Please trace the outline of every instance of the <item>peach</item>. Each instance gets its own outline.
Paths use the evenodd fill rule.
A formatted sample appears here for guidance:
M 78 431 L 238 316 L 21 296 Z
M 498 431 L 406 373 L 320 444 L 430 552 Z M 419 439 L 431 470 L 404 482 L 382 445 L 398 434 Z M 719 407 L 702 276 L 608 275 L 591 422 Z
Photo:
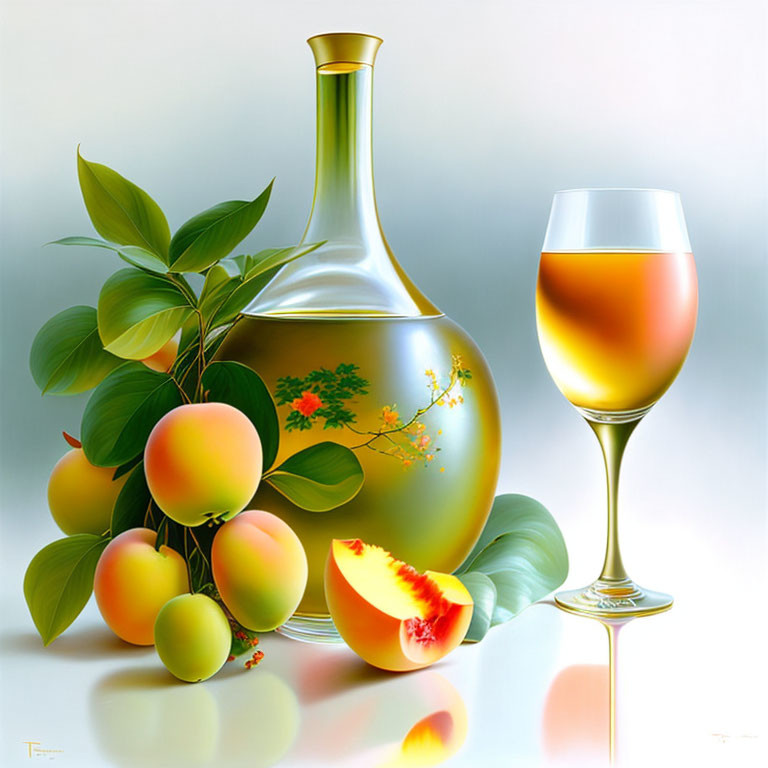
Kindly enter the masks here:
M 171 368 L 176 360 L 179 344 L 179 339 L 177 335 L 167 342 L 156 352 L 148 357 L 140 361 L 153 370 L 163 373 L 168 372 Z
M 331 544 L 325 572 L 325 592 L 330 614 L 338 631 L 349 647 L 371 665 L 390 671 L 405 671 L 428 666 L 446 655 L 461 643 L 469 627 L 473 610 L 472 598 L 464 586 L 455 576 L 429 571 L 421 574 L 412 567 L 396 559 L 382 548 L 366 544 L 359 540 L 334 540 Z
M 244 509 L 257 490 L 262 474 L 262 450 L 258 432 L 246 415 L 228 404 L 212 402 L 178 406 L 161 418 L 150 433 L 144 452 L 144 466 L 148 487 L 156 503 L 168 517 L 186 526 L 197 526 L 214 518 L 228 520 Z
M 211 598 L 203 594 L 183 594 L 169 600 L 159 611 L 154 627 L 155 647 L 164 665 L 175 677 L 187 682 L 198 682 L 209 678 L 218 672 L 227 660 L 230 652 L 232 637 L 229 621 L 221 607 Z
M 292 615 L 302 598 L 306 587 L 308 572 L 307 558 L 299 538 L 285 522 L 273 514 L 258 510 L 251 510 L 242 513 L 222 526 L 214 537 L 211 553 L 211 565 L 215 584 L 224 603 L 237 621 L 250 630 L 263 632 L 272 630 L 281 625 Z
M 99 609 L 107 625 L 123 640 L 138 645 L 152 645 L 154 641 L 154 624 L 160 610 L 171 598 L 189 591 L 188 575 L 185 561 L 179 553 L 164 544 L 155 551 L 156 532 L 146 528 L 133 528 L 115 537 L 105 548 L 98 561 L 94 577 L 94 592 Z
M 81 533 L 102 534 L 110 527 L 112 511 L 116 500 L 127 478 L 127 474 L 113 481 L 115 468 L 96 467 L 89 462 L 81 448 L 77 447 L 69 451 L 57 462 L 50 476 L 48 487 L 48 504 L 54 520 L 61 530 L 68 535 Z

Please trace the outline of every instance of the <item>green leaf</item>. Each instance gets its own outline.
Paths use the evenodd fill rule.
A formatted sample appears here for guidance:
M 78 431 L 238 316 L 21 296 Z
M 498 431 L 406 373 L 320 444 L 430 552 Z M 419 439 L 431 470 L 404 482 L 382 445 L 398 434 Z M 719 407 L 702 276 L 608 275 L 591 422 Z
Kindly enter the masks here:
M 260 220 L 268 204 L 273 182 L 253 201 L 232 201 L 224 202 L 212 207 L 188 220 L 175 234 L 171 241 L 169 251 L 171 268 L 176 272 L 201 272 L 230 253 L 233 248 L 247 236 Z
M 142 452 L 150 432 L 159 419 L 168 412 L 182 403 L 182 397 L 175 383 L 168 374 L 157 372 L 140 363 L 129 362 L 122 365 L 105 378 L 93 393 L 86 406 L 81 425 L 81 438 L 86 456 L 96 466 L 114 467 L 129 461 Z
M 477 642 L 481 640 L 490 628 L 493 614 L 497 599 L 497 592 L 493 581 L 483 573 L 477 572 L 472 572 L 457 576 L 473 597 L 474 606 L 471 623 L 463 642 Z
M 236 265 L 239 273 L 245 279 L 253 278 L 273 268 L 282 266 L 294 260 L 315 250 L 327 241 L 287 247 L 266 249 L 252 255 L 241 255 L 225 258 L 224 263 L 231 262 Z
M 208 401 L 226 403 L 242 411 L 254 424 L 261 440 L 264 472 L 271 467 L 277 455 L 279 444 L 279 423 L 275 404 L 268 389 L 257 373 L 247 366 L 237 362 L 219 361 L 210 364 L 203 373 L 202 382 L 203 391 L 207 393 Z
M 563 583 L 568 573 L 568 556 L 564 540 L 555 520 L 543 505 L 531 498 L 516 494 L 507 494 L 496 497 L 488 520 L 479 540 L 466 560 L 455 572 L 463 578 L 465 574 L 478 573 L 485 575 L 495 584 L 497 595 L 491 621 L 492 626 L 508 621 L 529 605 L 545 596 Z
M 210 328 L 220 327 L 232 321 L 261 291 L 279 271 L 279 266 L 244 281 L 236 281 L 235 285 L 218 308 L 210 321 Z
M 102 288 L 98 303 L 98 327 L 105 349 L 123 358 L 138 360 L 154 354 L 177 332 L 194 311 L 185 293 L 170 279 L 133 268 L 125 268 L 111 275 Z
M 155 273 L 166 274 L 170 270 L 161 257 L 150 251 L 139 246 L 122 246 L 94 238 L 77 236 L 65 238 L 47 243 L 52 244 L 70 246 L 81 246 L 96 247 L 108 250 L 118 254 L 123 260 L 132 265 Z
M 200 308 L 209 328 L 213 329 L 225 325 L 235 319 L 240 312 L 245 309 L 285 264 L 298 258 L 314 250 L 323 243 L 317 243 L 293 247 L 267 249 L 254 255 L 241 255 L 224 259 L 209 269 L 200 302 Z
M 225 266 L 223 262 L 214 265 L 209 269 L 202 289 L 198 306 L 206 324 L 210 326 L 210 321 L 221 306 L 242 281 L 239 275 L 230 273 L 232 265 Z
M 199 334 L 200 328 L 197 316 L 190 316 L 182 326 L 177 356 L 177 360 L 194 345 L 196 347 L 199 343 Z
M 290 457 L 264 479 L 296 505 L 304 509 L 315 512 L 321 512 L 336 508 L 354 498 L 362 486 L 364 478 L 363 470 L 355 454 L 348 448 L 333 442 L 323 442 L 302 450 Z
M 43 393 L 63 395 L 75 394 L 93 388 L 112 370 L 123 362 L 119 358 L 104 350 L 98 333 L 96 309 L 88 306 L 75 306 L 58 313 L 44 324 L 36 336 L 31 347 L 29 365 L 34 381 Z
M 116 500 L 112 514 L 110 530 L 113 538 L 123 532 L 138 527 L 143 527 L 148 507 L 151 502 L 151 497 L 146 481 L 143 462 L 142 460 L 135 467 L 127 479 Z
M 115 468 L 112 479 L 116 480 L 124 475 L 128 474 L 142 459 L 141 455 L 138 455 L 127 462 L 124 463 Z
M 121 246 L 114 249 L 117 254 L 126 262 L 136 267 L 147 270 L 154 273 L 163 274 L 168 273 L 169 268 L 160 257 L 149 251 L 138 246 Z
M 96 564 L 109 540 L 93 534 L 76 534 L 49 544 L 36 554 L 28 566 L 24 580 L 24 594 L 30 613 L 43 642 L 47 646 L 70 625 L 79 614 L 91 595 Z
M 146 192 L 107 166 L 87 161 L 81 156 L 78 149 L 78 175 L 83 198 L 95 230 L 106 239 L 121 245 L 132 245 L 147 249 L 165 259 L 168 253 L 170 233 L 166 218 L 159 206 Z
M 85 236 L 70 236 L 46 243 L 48 245 L 80 246 L 97 247 L 113 251 L 115 250 L 115 246 L 107 241 Z

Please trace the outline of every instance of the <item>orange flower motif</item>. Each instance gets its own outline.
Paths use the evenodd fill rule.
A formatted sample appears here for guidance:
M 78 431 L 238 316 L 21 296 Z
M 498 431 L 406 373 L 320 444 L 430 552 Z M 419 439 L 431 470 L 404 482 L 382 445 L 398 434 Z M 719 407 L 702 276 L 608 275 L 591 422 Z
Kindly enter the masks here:
M 312 392 L 308 391 L 304 391 L 301 398 L 294 399 L 291 404 L 293 410 L 297 411 L 306 417 L 309 417 L 319 409 L 323 404 L 319 396 Z
M 382 420 L 386 425 L 391 426 L 395 426 L 399 419 L 399 412 L 392 410 L 390 406 L 384 406 L 382 410 L 381 416 Z

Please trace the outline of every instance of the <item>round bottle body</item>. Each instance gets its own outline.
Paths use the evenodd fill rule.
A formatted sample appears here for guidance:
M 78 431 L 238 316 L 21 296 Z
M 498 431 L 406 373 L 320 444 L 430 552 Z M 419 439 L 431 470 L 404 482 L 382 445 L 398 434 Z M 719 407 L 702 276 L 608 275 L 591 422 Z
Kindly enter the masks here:
M 231 331 L 216 357 L 242 362 L 255 370 L 274 394 L 285 377 L 301 379 L 320 369 L 335 371 L 339 365 L 357 365 L 356 374 L 367 381 L 365 389 L 343 403 L 356 416 L 350 427 L 324 428 L 324 418 L 314 418 L 311 429 L 288 429 L 287 418 L 296 408 L 319 407 L 313 398 L 279 404 L 280 448 L 274 467 L 296 452 L 323 441 L 335 441 L 353 449 L 366 473 L 360 493 L 346 504 L 327 512 L 311 512 L 297 507 L 264 481 L 250 506 L 272 512 L 287 522 L 300 537 L 309 561 L 309 583 L 297 616 L 327 617 L 323 585 L 325 563 L 332 538 L 356 538 L 380 546 L 420 570 L 451 572 L 464 560 L 481 533 L 494 499 L 500 461 L 500 422 L 498 400 L 489 367 L 474 341 L 456 324 L 444 316 L 404 318 L 390 317 L 286 317 L 261 315 L 243 317 Z M 455 383 L 450 392 L 437 399 L 451 380 L 452 369 Z M 470 372 L 470 377 L 456 376 L 457 366 Z

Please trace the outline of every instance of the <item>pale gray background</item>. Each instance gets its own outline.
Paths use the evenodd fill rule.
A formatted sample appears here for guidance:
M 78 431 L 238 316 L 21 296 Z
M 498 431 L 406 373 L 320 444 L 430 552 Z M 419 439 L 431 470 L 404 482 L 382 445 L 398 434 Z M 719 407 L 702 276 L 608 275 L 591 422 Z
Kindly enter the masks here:
M 496 378 L 505 418 L 501 490 L 532 494 L 553 510 L 570 546 L 572 587 L 595 577 L 603 550 L 603 475 L 595 438 L 552 384 L 539 353 L 534 320 L 534 280 L 551 197 L 556 189 L 585 186 L 650 186 L 680 191 L 699 273 L 700 314 L 691 354 L 677 381 L 632 438 L 623 477 L 622 538 L 626 565 L 641 583 L 671 591 L 681 601 L 736 617 L 753 606 L 765 576 L 766 526 L 766 5 L 745 0 L 638 2 L 591 0 L 479 2 L 313 2 L 4 0 L 0 41 L 2 174 L 2 547 L 4 607 L 23 615 L 20 593 L 24 567 L 36 550 L 58 535 L 46 509 L 47 473 L 65 449 L 59 431 L 77 432 L 85 398 L 40 398 L 28 373 L 27 356 L 35 332 L 51 314 L 77 303 L 95 303 L 101 283 L 120 264 L 106 253 L 40 247 L 50 239 L 92 232 L 79 194 L 74 161 L 78 142 L 86 158 L 110 165 L 152 193 L 176 228 L 190 215 L 222 200 L 253 198 L 274 175 L 278 179 L 266 218 L 246 243 L 253 248 L 296 242 L 303 230 L 311 201 L 314 164 L 314 74 L 306 36 L 327 31 L 365 31 L 384 37 L 375 73 L 374 152 L 378 202 L 384 229 L 402 265 L 431 299 L 470 332 L 487 355 Z M 717 584 L 729 584 L 726 601 L 713 607 L 706 595 Z

